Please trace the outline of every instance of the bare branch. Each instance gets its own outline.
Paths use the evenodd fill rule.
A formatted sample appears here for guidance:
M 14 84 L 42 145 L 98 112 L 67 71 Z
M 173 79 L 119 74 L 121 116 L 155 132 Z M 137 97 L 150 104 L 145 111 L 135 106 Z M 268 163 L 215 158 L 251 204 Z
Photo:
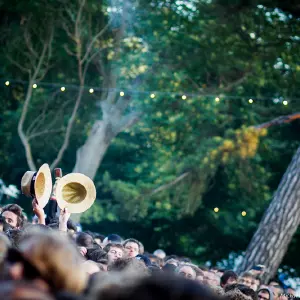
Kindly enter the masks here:
M 18 124 L 18 133 L 23 145 L 25 149 L 25 151 L 27 162 L 29 166 L 30 170 L 35 171 L 36 169 L 32 154 L 31 147 L 25 134 L 24 133 L 23 128 L 24 122 L 26 118 L 28 110 L 28 107 L 31 99 L 32 93 L 32 86 L 33 82 L 34 81 L 30 80 L 28 86 L 24 105 L 23 106 L 21 117 Z
M 141 196 L 144 197 L 150 197 L 154 195 L 171 187 L 175 185 L 183 180 L 189 175 L 192 174 L 189 172 L 185 172 L 177 177 L 173 180 L 167 183 L 162 185 L 155 189 L 145 195 Z
M 120 121 L 114 126 L 113 127 L 114 131 L 116 134 L 125 130 L 131 127 L 137 123 L 139 121 L 142 114 L 143 113 L 138 112 L 134 112 L 122 117 Z
M 100 52 L 102 50 L 98 50 L 100 51 L 97 51 L 91 55 L 89 59 L 86 61 L 83 72 L 83 76 L 85 79 L 86 73 L 91 62 Z
M 38 58 L 38 54 L 37 53 L 33 48 L 30 35 L 28 27 L 28 25 L 26 25 L 26 27 L 24 31 L 24 37 L 26 45 L 30 53 L 34 58 Z
M 7 55 L 7 59 L 13 64 L 17 67 L 22 71 L 25 73 L 31 74 L 30 73 L 30 69 L 28 69 L 22 66 L 15 60 L 9 55 Z
M 268 128 L 272 126 L 279 125 L 286 123 L 289 123 L 294 121 L 295 120 L 300 118 L 300 112 L 296 112 L 298 113 L 290 114 L 292 115 L 281 116 L 272 120 L 259 125 L 253 126 L 258 129 Z
M 75 37 L 71 32 L 66 23 L 63 23 L 62 25 L 65 31 L 69 37 L 70 38 L 74 41 L 76 42 L 76 38 Z
M 41 131 L 33 134 L 29 136 L 28 137 L 28 141 L 37 137 L 51 133 L 58 133 L 63 131 L 64 129 L 62 128 L 60 129 L 53 129 Z
M 64 44 L 63 47 L 67 53 L 68 54 L 71 56 L 72 56 L 76 57 L 76 53 L 72 52 L 69 48 L 68 45 Z
M 79 89 L 79 90 L 75 104 L 73 109 L 72 114 L 68 122 L 68 123 L 64 139 L 64 141 L 57 155 L 57 156 L 51 165 L 50 169 L 54 169 L 58 164 L 61 160 L 67 147 L 68 147 L 72 129 L 76 116 L 82 97 L 84 89 L 84 87 L 82 84 Z
M 84 63 L 86 59 L 87 60 L 90 53 L 94 44 L 97 40 L 99 38 L 105 33 L 111 24 L 112 22 L 112 18 L 103 29 L 94 36 L 92 40 L 88 46 L 85 54 L 82 60 L 82 63 Z

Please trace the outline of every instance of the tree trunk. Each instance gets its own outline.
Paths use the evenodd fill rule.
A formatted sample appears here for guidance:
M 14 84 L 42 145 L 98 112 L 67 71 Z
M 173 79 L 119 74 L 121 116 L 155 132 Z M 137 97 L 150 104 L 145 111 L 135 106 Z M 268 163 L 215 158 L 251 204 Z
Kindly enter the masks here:
M 238 269 L 238 272 L 248 271 L 253 265 L 262 264 L 266 266 L 267 271 L 264 276 L 263 280 L 266 282 L 274 276 L 287 250 L 292 238 L 298 227 L 300 222 L 300 178 L 299 174 L 300 170 L 300 147 L 299 147 L 283 177 L 271 203 L 264 215 L 247 249 L 242 262 Z
M 115 136 L 111 124 L 104 121 L 96 121 L 89 136 L 84 145 L 80 147 L 77 151 L 77 155 L 76 162 L 73 172 L 82 173 L 86 175 L 92 179 L 94 178 L 102 160 L 112 140 Z

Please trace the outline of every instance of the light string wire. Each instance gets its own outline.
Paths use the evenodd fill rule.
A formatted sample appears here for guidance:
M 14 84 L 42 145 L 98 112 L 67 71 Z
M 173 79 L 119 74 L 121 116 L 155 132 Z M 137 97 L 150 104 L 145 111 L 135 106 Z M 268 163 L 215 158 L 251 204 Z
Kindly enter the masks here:
M 256 101 L 266 100 L 271 101 L 275 103 L 282 103 L 286 105 L 291 101 L 300 101 L 300 98 L 292 98 L 288 97 L 286 98 L 281 96 L 267 97 L 262 96 L 232 95 L 223 94 L 222 92 L 217 94 L 210 94 L 190 92 L 181 92 L 159 91 L 147 91 L 135 90 L 123 88 L 102 88 L 91 86 L 84 85 L 84 89 L 89 91 L 91 94 L 95 92 L 119 92 L 121 97 L 126 95 L 124 94 L 136 94 L 147 95 L 151 98 L 155 98 L 157 96 L 180 96 L 185 101 L 187 97 L 191 98 L 198 97 L 207 97 L 214 98 L 218 103 L 222 98 L 231 99 L 242 99 L 246 98 L 250 104 Z M 68 89 L 73 90 L 79 89 L 79 86 L 75 84 L 67 84 L 44 82 L 38 82 L 33 84 L 33 88 L 44 87 L 49 87 L 60 88 L 61 91 L 64 92 Z M 7 80 L 2 80 L 4 84 L 8 87 L 14 83 L 24 84 L 28 84 L 28 81 L 20 80 L 9 79 Z

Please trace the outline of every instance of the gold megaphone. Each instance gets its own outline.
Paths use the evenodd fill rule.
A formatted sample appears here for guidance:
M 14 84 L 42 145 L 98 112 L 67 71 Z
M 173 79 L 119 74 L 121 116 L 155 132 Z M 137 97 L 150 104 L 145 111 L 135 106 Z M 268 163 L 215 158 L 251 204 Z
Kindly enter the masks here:
M 23 194 L 29 197 L 35 198 L 40 206 L 44 208 L 48 202 L 51 195 L 52 189 L 52 181 L 51 172 L 48 164 L 43 164 L 38 171 L 39 172 L 27 171 L 23 176 L 21 182 L 21 190 Z
M 58 180 L 55 192 L 58 206 L 63 210 L 63 209 L 67 208 L 69 213 L 80 213 L 85 211 L 91 207 L 94 202 L 96 198 L 96 189 L 94 184 L 92 180 L 88 177 L 80 173 L 72 173 L 63 177 Z

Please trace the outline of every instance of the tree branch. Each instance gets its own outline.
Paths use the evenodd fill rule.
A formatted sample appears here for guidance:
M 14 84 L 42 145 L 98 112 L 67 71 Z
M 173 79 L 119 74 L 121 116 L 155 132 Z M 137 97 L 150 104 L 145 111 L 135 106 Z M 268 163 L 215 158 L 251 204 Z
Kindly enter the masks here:
M 84 87 L 82 84 L 79 89 L 79 90 L 75 104 L 73 109 L 72 114 L 68 122 L 68 123 L 65 136 L 64 141 L 58 153 L 56 158 L 51 165 L 50 168 L 53 169 L 56 167 L 61 160 L 65 151 L 67 148 L 68 147 L 72 129 L 76 116 L 82 97 L 84 89 Z
M 254 126 L 255 128 L 259 129 L 268 128 L 272 126 L 288 123 L 289 123 L 297 119 L 300 119 L 300 111 L 299 113 L 295 113 L 290 115 L 285 116 L 281 116 L 268 122 Z M 185 179 L 187 176 L 191 174 L 191 171 L 182 174 L 177 177 L 173 180 L 156 188 L 149 193 L 145 195 L 140 196 L 142 197 L 150 197 L 173 186 L 178 183 Z
M 186 178 L 187 176 L 191 174 L 191 172 L 185 172 L 177 177 L 173 180 L 166 184 L 164 184 L 153 190 L 145 195 L 142 196 L 144 197 L 151 197 L 156 194 L 169 188 L 180 182 Z
M 90 43 L 82 60 L 82 62 L 83 64 L 85 60 L 87 60 L 90 53 L 94 44 L 97 40 L 99 38 L 105 33 L 111 24 L 112 22 L 112 18 L 103 29 L 95 35 Z
M 281 116 L 272 120 L 256 126 L 254 127 L 258 129 L 268 128 L 272 126 L 279 125 L 292 122 L 297 119 L 300 119 L 300 112 L 296 112 L 298 113 L 290 114 L 292 115 Z
M 114 126 L 113 127 L 114 132 L 117 133 L 121 132 L 131 127 L 137 123 L 139 121 L 142 114 L 143 113 L 138 112 L 134 112 L 122 117 L 120 121 Z
M 31 147 L 28 141 L 27 137 L 24 133 L 23 128 L 24 123 L 27 115 L 28 109 L 32 94 L 32 86 L 33 82 L 34 81 L 30 80 L 28 86 L 24 105 L 23 106 L 21 117 L 18 124 L 18 133 L 22 143 L 25 149 L 25 153 L 28 165 L 31 171 L 35 171 L 36 169 L 32 154 Z
M 62 128 L 60 129 L 51 129 L 38 132 L 31 135 L 27 137 L 28 141 L 37 137 L 51 133 L 58 133 L 63 131 L 64 129 Z

